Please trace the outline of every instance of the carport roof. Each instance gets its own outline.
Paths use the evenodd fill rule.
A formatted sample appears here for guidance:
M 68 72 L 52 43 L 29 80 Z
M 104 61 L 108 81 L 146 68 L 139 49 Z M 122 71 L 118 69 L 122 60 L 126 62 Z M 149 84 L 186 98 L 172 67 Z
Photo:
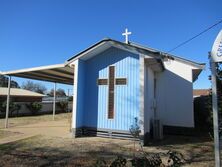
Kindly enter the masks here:
M 45 81 L 54 82 L 59 83 L 72 85 L 73 84 L 74 72 L 73 68 L 64 64 L 55 64 L 57 65 L 53 65 L 43 66 L 37 67 L 24 69 L 11 71 L 1 72 L 1 75 L 6 75 L 19 77 L 33 79 Z

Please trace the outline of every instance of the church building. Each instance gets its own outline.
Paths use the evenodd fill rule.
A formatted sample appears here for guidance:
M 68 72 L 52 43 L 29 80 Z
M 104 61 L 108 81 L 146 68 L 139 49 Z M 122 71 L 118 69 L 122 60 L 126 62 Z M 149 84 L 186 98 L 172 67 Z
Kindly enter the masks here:
M 206 65 L 195 62 L 134 43 L 128 41 L 128 35 L 131 33 L 127 32 L 122 35 L 126 35 L 126 42 L 122 42 L 111 39 L 104 39 L 77 54 L 62 64 L 6 72 L 2 72 L 2 75 L 14 76 L 74 85 L 73 86 L 72 132 L 74 137 L 83 136 L 100 136 L 118 138 L 131 138 L 130 127 L 135 124 L 136 118 L 140 127 L 142 137 L 147 138 L 152 134 L 156 138 L 161 138 L 162 134 L 168 131 L 180 132 L 184 133 L 184 129 L 191 130 L 194 126 L 193 95 L 193 83 Z M 55 104 L 54 102 L 53 114 L 55 114 Z
M 204 67 L 204 65 L 156 50 L 149 48 L 130 42 L 123 43 L 112 39 L 104 39 L 68 60 L 67 64 L 74 68 L 74 93 L 73 110 L 72 127 L 74 136 L 82 136 L 93 135 L 97 136 L 122 137 L 131 137 L 129 130 L 134 123 L 137 117 L 141 131 L 141 136 L 150 136 L 150 131 L 160 131 L 163 125 L 167 131 L 167 129 L 189 129 L 194 127 L 193 96 L 193 84 Z M 160 129 L 153 129 L 158 126 Z M 158 125 L 154 125 L 157 120 Z

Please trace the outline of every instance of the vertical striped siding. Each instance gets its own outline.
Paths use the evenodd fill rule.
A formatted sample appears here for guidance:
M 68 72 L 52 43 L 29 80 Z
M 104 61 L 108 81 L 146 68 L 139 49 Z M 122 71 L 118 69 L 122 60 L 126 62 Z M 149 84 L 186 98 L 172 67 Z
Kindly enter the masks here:
M 83 125 L 83 121 L 84 105 L 84 99 L 85 91 L 84 93 L 85 87 L 85 62 L 81 60 L 79 60 L 78 67 L 78 77 L 77 94 L 78 92 L 77 97 L 77 102 L 76 119 L 76 126 L 77 128 L 82 126 Z
M 84 106 L 83 119 L 83 126 L 109 129 L 120 130 L 128 130 L 133 123 L 135 117 L 139 117 L 139 67 L 139 56 L 119 49 L 111 48 L 91 59 L 86 61 L 85 68 L 86 69 L 85 73 L 86 77 L 85 82 Z M 114 104 L 114 119 L 108 119 L 108 85 L 102 85 L 98 86 L 96 82 L 98 78 L 108 78 L 108 69 L 110 65 L 115 65 L 115 77 L 122 77 L 127 78 L 127 85 L 115 85 Z

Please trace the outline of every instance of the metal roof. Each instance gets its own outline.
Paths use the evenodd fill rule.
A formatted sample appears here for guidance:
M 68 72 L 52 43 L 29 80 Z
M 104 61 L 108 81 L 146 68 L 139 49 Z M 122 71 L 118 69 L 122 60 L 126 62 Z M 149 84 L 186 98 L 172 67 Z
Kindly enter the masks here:
M 7 75 L 25 78 L 40 80 L 45 81 L 54 82 L 59 83 L 72 85 L 73 84 L 74 72 L 73 68 L 69 67 L 71 66 L 67 66 L 64 64 L 59 64 L 55 65 L 43 66 L 37 67 L 24 69 L 18 70 L 13 71 L 1 72 L 1 75 Z
M 25 97 L 23 96 L 28 97 L 44 97 L 45 95 L 31 91 L 23 89 L 17 88 L 11 88 L 10 91 L 10 96 L 21 96 Z M 7 96 L 8 92 L 8 88 L 2 87 L 0 87 L 0 96 Z
M 70 67 L 70 64 L 75 60 L 80 58 L 84 60 L 85 59 L 86 60 L 92 56 L 93 56 L 105 50 L 110 47 L 114 47 L 129 51 L 135 53 L 142 54 L 148 57 L 152 57 L 156 59 L 163 68 L 164 68 L 162 60 L 165 58 L 170 59 L 177 60 L 194 67 L 193 72 L 194 70 L 193 80 L 196 80 L 199 74 L 205 66 L 205 64 L 203 63 L 198 63 L 170 54 L 154 49 L 146 47 L 143 46 L 135 43 L 129 42 L 129 44 L 128 44 L 108 38 L 109 39 L 104 39 L 100 41 L 81 52 L 77 54 L 69 59 L 63 64 L 44 66 L 13 71 L 1 72 L 0 75 L 7 75 L 33 79 L 46 81 L 60 83 L 73 85 L 74 73 L 74 69 Z
M 108 38 L 107 38 L 100 41 L 89 47 L 83 51 L 75 55 L 69 59 L 67 60 L 66 64 L 68 64 L 81 57 L 85 55 L 89 52 L 91 52 L 96 49 L 100 47 L 102 47 L 106 49 L 107 47 L 107 45 L 111 47 L 112 46 L 118 47 L 129 51 L 147 55 L 152 56 L 158 59 L 162 58 L 166 58 L 175 59 L 184 63 L 187 64 L 191 65 L 197 68 L 202 69 L 205 67 L 205 63 L 197 63 L 193 61 L 188 60 L 175 55 L 171 54 L 155 49 L 148 47 L 142 46 L 142 45 L 131 42 L 128 43 L 128 44 L 118 41 Z M 105 46 L 106 44 L 106 47 Z
M 67 64 L 68 64 L 81 57 L 81 58 L 87 54 L 92 52 L 92 53 L 96 54 L 98 52 L 95 52 L 96 48 L 98 51 L 100 48 L 104 50 L 108 48 L 109 47 L 113 46 L 122 49 L 127 50 L 131 52 L 143 54 L 148 54 L 152 53 L 157 55 L 154 56 L 157 58 L 159 57 L 160 59 L 161 55 L 159 54 L 155 54 L 160 52 L 154 52 L 151 50 L 145 49 L 141 47 L 135 46 L 118 41 L 111 39 L 107 38 L 105 39 L 104 39 L 91 46 L 67 60 Z

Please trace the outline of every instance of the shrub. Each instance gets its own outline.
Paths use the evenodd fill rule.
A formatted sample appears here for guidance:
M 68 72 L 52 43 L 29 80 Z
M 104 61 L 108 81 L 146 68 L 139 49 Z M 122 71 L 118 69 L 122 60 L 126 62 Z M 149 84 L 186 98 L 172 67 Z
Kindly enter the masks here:
M 160 154 L 154 154 L 154 155 L 148 158 L 146 156 L 140 157 L 134 157 L 131 161 L 132 166 L 135 167 L 159 167 L 162 163 L 162 161 L 159 155 Z
M 6 111 L 4 107 L 3 106 L 3 102 L 0 102 L 0 112 L 4 112 L 3 113 Z
M 69 96 L 68 99 L 68 101 L 73 101 L 73 96 Z
M 183 155 L 174 151 L 168 151 L 167 155 L 169 155 L 168 162 L 168 166 L 173 167 L 178 167 L 182 165 L 182 163 Z
M 212 98 L 209 94 L 209 96 L 205 96 L 197 97 L 194 99 L 194 112 L 195 126 L 196 128 L 201 130 L 207 132 L 211 131 L 213 126 L 212 109 L 211 102 Z
M 127 162 L 127 159 L 120 156 L 119 156 L 111 163 L 110 167 L 125 167 Z
M 59 108 L 61 108 L 62 111 L 65 112 L 68 110 L 68 102 L 66 101 L 61 101 L 57 103 L 56 103 Z
M 20 110 L 21 106 L 20 104 L 17 104 L 13 102 L 10 102 L 9 105 L 9 110 L 11 113 L 11 114 L 15 111 L 19 112 L 18 111 Z M 6 111 L 7 103 L 5 100 L 4 102 L 0 103 L 0 112 L 4 112 L 3 113 Z
M 26 107 L 30 110 L 33 115 L 37 114 L 42 108 L 42 104 L 41 104 L 37 102 L 31 102 L 33 103 L 26 104 Z
M 97 160 L 95 164 L 94 163 L 94 167 L 125 167 L 129 166 L 136 167 L 174 167 L 181 167 L 179 166 L 183 165 L 183 155 L 179 153 L 173 151 L 169 151 L 166 153 L 161 153 L 163 156 L 168 157 L 167 160 L 166 164 L 164 163 L 163 163 L 162 159 L 163 157 L 161 159 L 160 153 L 152 154 L 148 154 L 145 152 L 143 152 L 142 156 L 136 156 L 131 159 L 126 159 L 126 158 L 121 156 L 117 156 L 112 162 L 105 161 L 104 159 L 100 160 Z

